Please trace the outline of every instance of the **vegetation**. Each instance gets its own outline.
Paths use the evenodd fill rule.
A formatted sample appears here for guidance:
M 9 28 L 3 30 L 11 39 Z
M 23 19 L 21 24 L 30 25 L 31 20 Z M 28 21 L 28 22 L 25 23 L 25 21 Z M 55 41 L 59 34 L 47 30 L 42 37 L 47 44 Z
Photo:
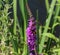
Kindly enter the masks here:
M 28 13 L 29 11 L 27 9 L 26 4 L 28 4 L 28 1 L 26 0 L 0 0 L 0 55 L 29 55 L 29 51 L 27 43 L 26 31 L 28 24 L 28 20 L 29 16 Z M 37 44 L 36 51 L 38 54 L 49 55 L 60 55 L 60 34 L 57 36 L 55 35 L 58 34 L 58 31 L 57 33 L 55 29 L 57 29 L 55 28 L 59 26 L 60 28 L 60 13 L 59 15 L 60 11 L 60 0 L 52 0 L 50 4 L 49 1 L 50 0 L 45 0 L 46 7 L 47 13 L 46 20 L 44 20 L 45 24 L 43 26 L 38 24 L 39 20 L 38 15 L 38 10 L 36 10 L 36 34 L 37 38 L 36 43 Z M 20 9 L 19 12 L 20 17 L 18 17 L 18 11 L 17 13 L 18 10 L 19 9 Z M 19 8 L 18 7 L 17 3 L 19 3 Z M 51 21 L 52 20 L 54 21 Z M 60 30 L 59 32 L 60 33 Z

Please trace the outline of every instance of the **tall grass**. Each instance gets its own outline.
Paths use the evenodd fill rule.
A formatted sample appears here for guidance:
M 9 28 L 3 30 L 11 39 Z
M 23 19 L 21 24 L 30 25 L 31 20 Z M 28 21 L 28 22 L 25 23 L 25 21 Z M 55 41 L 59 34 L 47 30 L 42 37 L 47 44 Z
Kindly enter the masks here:
M 26 6 L 27 0 L 23 1 L 25 0 L 19 0 L 19 3 L 22 15 L 22 18 L 24 22 L 23 25 L 24 23 L 24 28 L 23 26 L 24 30 L 24 33 L 23 31 L 24 35 L 24 41 L 23 54 L 21 55 L 27 55 L 27 44 L 26 41 L 27 43 L 26 39 L 27 41 L 26 36 L 26 29 L 27 25 L 26 27 L 27 20 L 26 22 L 27 18 L 26 13 L 26 8 L 25 10 Z
M 53 12 L 54 7 L 56 2 L 56 0 L 52 0 L 52 1 L 49 14 L 47 19 L 46 22 L 45 28 L 43 33 L 47 33 L 50 22 Z M 44 46 L 45 36 L 43 35 L 41 40 L 40 49 L 40 54 L 42 52 L 43 44 Z

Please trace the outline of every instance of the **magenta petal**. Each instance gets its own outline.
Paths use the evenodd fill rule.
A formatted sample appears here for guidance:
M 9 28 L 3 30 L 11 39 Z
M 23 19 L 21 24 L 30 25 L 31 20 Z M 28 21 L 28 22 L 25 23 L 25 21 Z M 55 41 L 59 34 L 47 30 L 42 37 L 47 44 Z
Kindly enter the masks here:
M 31 52 L 30 55 L 33 55 Z

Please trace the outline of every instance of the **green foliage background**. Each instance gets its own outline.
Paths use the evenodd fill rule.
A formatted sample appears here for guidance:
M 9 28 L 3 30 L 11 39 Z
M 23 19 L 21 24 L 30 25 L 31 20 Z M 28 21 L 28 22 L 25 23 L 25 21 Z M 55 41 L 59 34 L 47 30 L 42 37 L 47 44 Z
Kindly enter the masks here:
M 28 12 L 26 6 L 26 4 L 29 2 L 26 0 L 19 0 L 19 5 L 20 11 L 21 11 L 19 15 L 21 16 L 19 17 L 18 18 L 17 11 L 18 7 L 17 6 L 17 0 L 0 0 L 0 55 L 29 55 L 29 52 L 26 39 L 26 30 L 28 23 L 27 22 L 29 18 Z M 37 42 L 37 46 L 36 50 L 38 54 L 49 55 L 60 55 L 60 34 L 59 37 L 55 36 L 54 31 L 55 33 L 55 26 L 56 28 L 59 24 L 60 27 L 60 15 L 59 17 L 60 9 L 60 0 L 52 0 L 50 5 L 49 0 L 45 0 L 46 7 L 47 13 L 46 22 L 45 20 L 45 25 L 43 26 L 38 24 L 39 21 L 38 16 L 38 10 L 36 10 L 36 19 L 37 23 L 36 27 L 37 27 L 36 33 L 37 35 L 37 39 L 36 44 Z M 53 22 L 51 28 L 50 25 L 51 21 L 53 18 Z M 12 11 L 9 10 L 12 9 Z M 12 14 L 12 18 L 11 16 Z M 20 19 L 20 23 L 19 21 Z

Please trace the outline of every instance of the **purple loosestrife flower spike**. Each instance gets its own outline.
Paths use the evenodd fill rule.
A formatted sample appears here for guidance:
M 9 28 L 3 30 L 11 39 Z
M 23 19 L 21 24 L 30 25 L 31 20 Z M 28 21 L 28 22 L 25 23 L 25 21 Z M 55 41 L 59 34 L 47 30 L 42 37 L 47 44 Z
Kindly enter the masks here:
M 28 21 L 28 26 L 26 30 L 27 40 L 27 42 L 30 53 L 29 55 L 37 55 L 36 52 L 36 22 L 34 18 L 28 5 L 28 3 L 26 3 L 27 10 L 29 14 L 30 18 Z
M 34 52 L 36 48 L 36 23 L 34 17 L 30 17 L 30 19 L 28 21 L 28 26 L 26 30 L 27 40 L 28 47 L 30 52 L 30 55 L 35 55 L 35 52 Z

